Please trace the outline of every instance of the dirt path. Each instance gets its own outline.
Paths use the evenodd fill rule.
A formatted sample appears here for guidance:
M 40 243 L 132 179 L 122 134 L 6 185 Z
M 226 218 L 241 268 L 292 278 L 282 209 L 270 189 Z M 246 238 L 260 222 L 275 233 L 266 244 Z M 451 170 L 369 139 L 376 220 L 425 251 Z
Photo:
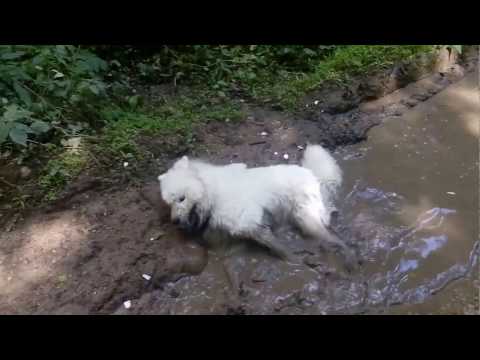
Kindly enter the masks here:
M 215 249 L 208 252 L 192 239 L 187 239 L 168 224 L 168 210 L 161 203 L 156 182 L 151 176 L 140 186 L 82 191 L 50 211 L 39 210 L 0 235 L 0 313 L 7 314 L 155 314 L 322 313 L 327 307 L 327 299 L 348 302 L 350 309 L 339 312 L 353 312 L 362 303 L 363 285 L 351 281 L 327 265 L 325 254 L 306 253 L 306 266 L 292 268 L 272 258 L 257 248 L 241 249 L 238 256 L 227 262 L 227 267 L 239 275 L 239 288 L 232 293 L 225 271 L 223 252 Z M 315 108 L 315 100 L 296 118 L 287 118 L 281 113 L 258 108 L 246 108 L 249 120 L 240 124 L 208 124 L 198 136 L 203 146 L 194 154 L 222 164 L 241 161 L 251 166 L 282 163 L 297 163 L 307 142 L 318 142 L 332 149 L 364 140 L 369 129 L 388 118 L 400 116 L 419 103 L 428 99 L 463 77 L 457 70 L 442 75 L 435 74 L 375 101 L 364 103 L 350 111 L 335 115 Z M 305 250 L 306 244 L 292 233 L 292 246 Z

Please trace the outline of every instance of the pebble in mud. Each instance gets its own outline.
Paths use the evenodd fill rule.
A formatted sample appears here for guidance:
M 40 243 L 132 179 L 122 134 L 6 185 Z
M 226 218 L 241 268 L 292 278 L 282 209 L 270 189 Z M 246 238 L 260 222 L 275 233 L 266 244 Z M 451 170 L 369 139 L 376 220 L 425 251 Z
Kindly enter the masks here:
M 132 304 L 131 300 L 128 300 L 123 303 L 123 304 L 125 308 L 126 309 L 130 309 Z
M 31 176 L 32 170 L 29 168 L 25 166 L 22 166 L 20 169 L 20 177 L 23 179 L 25 179 Z

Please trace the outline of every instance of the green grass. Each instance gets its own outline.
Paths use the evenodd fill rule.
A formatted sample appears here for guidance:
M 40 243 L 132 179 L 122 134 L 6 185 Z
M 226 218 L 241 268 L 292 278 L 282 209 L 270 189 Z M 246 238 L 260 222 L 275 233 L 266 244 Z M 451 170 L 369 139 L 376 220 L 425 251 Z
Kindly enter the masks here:
M 243 117 L 239 107 L 235 103 L 227 102 L 210 104 L 199 96 L 197 99 L 192 97 L 182 97 L 168 100 L 163 106 L 123 109 L 115 107 L 103 109 L 102 116 L 106 124 L 103 130 L 103 134 L 100 147 L 115 155 L 125 156 L 128 154 L 141 157 L 136 141 L 139 134 L 145 135 L 168 136 L 180 135 L 186 140 L 191 138 L 194 127 L 198 124 L 213 121 L 238 121 Z
M 328 57 L 318 63 L 310 73 L 284 73 L 280 78 L 269 76 L 263 77 L 262 81 L 253 84 L 252 89 L 255 96 L 261 98 L 269 98 L 279 103 L 291 111 L 297 108 L 300 98 L 309 92 L 318 88 L 327 81 L 346 82 L 352 76 L 364 74 L 390 66 L 400 60 L 406 60 L 420 53 L 426 53 L 433 50 L 435 46 L 427 45 L 402 45 L 398 46 L 390 45 L 386 46 L 380 45 L 353 45 L 349 46 L 340 46 Z
M 53 156 L 47 163 L 39 180 L 39 184 L 45 194 L 44 199 L 48 201 L 55 200 L 57 197 L 59 192 L 64 188 L 67 183 L 79 175 L 85 168 L 88 163 L 89 159 L 88 153 L 84 150 L 80 150 L 74 153 L 67 150 Z

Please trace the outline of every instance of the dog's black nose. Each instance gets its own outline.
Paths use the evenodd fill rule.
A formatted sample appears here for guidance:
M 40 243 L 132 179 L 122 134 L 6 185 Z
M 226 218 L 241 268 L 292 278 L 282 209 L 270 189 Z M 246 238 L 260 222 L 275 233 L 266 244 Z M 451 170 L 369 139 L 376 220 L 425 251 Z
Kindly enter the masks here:
M 173 220 L 172 218 L 172 222 L 174 225 L 178 225 L 180 222 L 179 218 L 174 218 Z

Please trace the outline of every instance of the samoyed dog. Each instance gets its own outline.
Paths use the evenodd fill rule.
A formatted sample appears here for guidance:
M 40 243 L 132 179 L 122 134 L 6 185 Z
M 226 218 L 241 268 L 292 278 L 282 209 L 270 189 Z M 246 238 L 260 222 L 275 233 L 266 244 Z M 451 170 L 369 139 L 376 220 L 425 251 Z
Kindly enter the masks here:
M 336 211 L 332 201 L 342 181 L 342 173 L 334 159 L 325 149 L 318 145 L 307 145 L 301 165 L 279 165 L 251 168 L 242 163 L 218 166 L 183 156 L 165 173 L 159 176 L 162 199 L 171 207 L 171 221 L 187 232 L 201 234 L 207 242 L 214 237 L 218 242 L 219 234 L 242 240 L 252 240 L 265 247 L 278 256 L 288 261 L 295 261 L 286 247 L 280 244 L 273 232 L 273 225 L 288 221 L 293 224 L 308 238 L 315 238 L 320 245 L 340 247 L 349 260 L 353 254 L 346 244 L 330 230 L 330 221 L 332 212 Z

